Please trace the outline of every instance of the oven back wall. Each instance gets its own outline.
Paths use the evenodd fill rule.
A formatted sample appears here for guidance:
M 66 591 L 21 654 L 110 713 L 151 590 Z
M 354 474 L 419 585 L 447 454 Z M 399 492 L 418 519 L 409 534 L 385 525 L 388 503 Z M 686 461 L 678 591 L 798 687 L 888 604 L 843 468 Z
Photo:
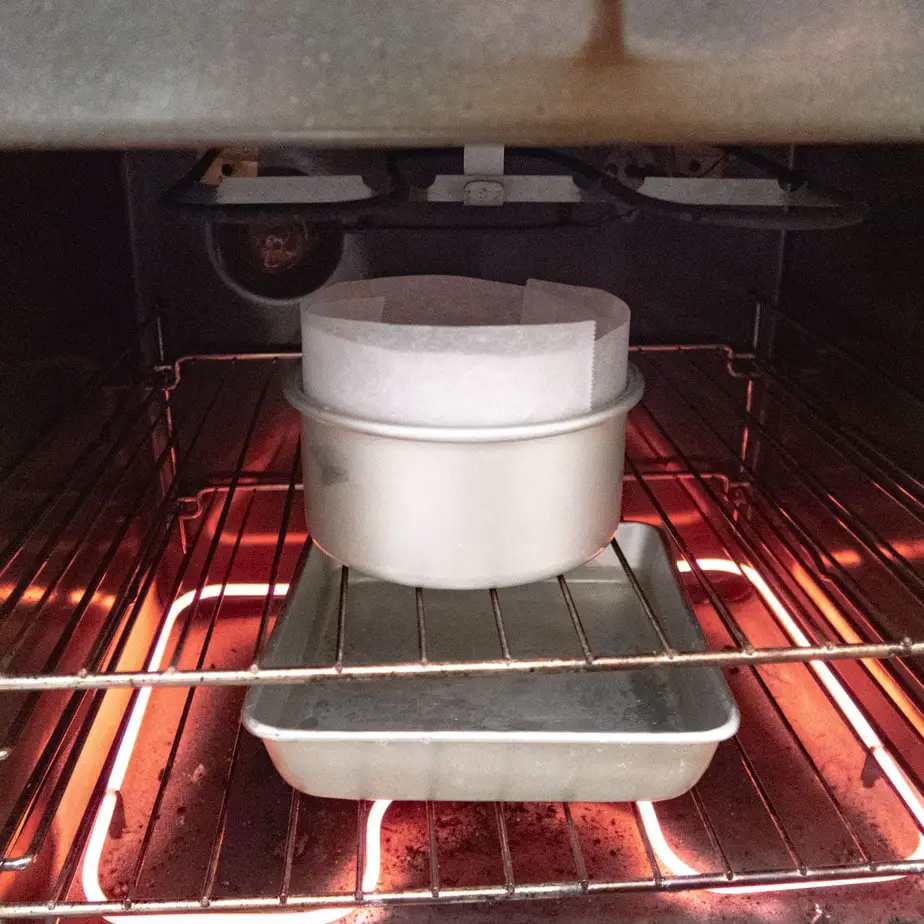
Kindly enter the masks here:
M 53 409 L 78 391 L 81 383 L 124 351 L 135 335 L 134 298 L 127 217 L 121 179 L 120 155 L 105 153 L 1 153 L 0 160 L 0 312 L 3 334 L 0 338 L 0 420 L 0 471 L 35 439 Z
M 696 227 L 644 215 L 629 224 L 618 220 L 595 227 L 530 230 L 388 230 L 346 236 L 354 276 L 450 273 L 522 284 L 531 276 L 579 285 L 597 286 L 625 297 L 633 310 L 633 342 L 719 341 L 749 346 L 755 309 L 748 292 L 773 292 L 777 273 L 779 238 L 777 233 Z M 163 309 L 169 353 L 174 356 L 200 352 L 260 351 L 275 347 L 296 348 L 300 337 L 297 307 L 258 304 L 241 297 L 221 281 L 208 258 L 203 227 L 180 219 L 160 205 L 161 194 L 193 164 L 193 155 L 158 152 L 127 154 L 128 186 L 133 226 L 138 240 L 138 274 L 142 305 Z M 483 210 L 485 223 L 512 221 L 503 208 Z

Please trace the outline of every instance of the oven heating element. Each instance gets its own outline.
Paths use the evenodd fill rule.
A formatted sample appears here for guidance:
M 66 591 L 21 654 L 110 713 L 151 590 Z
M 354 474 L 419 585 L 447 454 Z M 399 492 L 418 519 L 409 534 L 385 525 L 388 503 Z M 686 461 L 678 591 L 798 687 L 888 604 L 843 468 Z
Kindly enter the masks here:
M 99 865 L 120 789 L 124 781 L 151 693 L 151 688 L 145 688 L 136 702 L 107 785 L 106 795 L 97 815 L 84 859 L 81 879 L 85 895 L 89 901 L 104 902 L 108 900 L 99 883 Z M 890 781 L 907 808 L 924 828 L 924 808 L 920 795 L 904 775 L 887 749 L 827 664 L 812 660 L 809 665 L 817 674 L 839 708 Z M 199 591 L 186 592 L 172 604 L 147 667 L 150 672 L 159 669 L 171 633 L 179 616 L 199 598 L 205 600 L 217 598 L 223 593 L 227 597 L 264 599 L 270 592 L 270 585 L 240 583 L 208 584 Z M 702 571 L 744 575 L 769 606 L 795 645 L 806 648 L 810 641 L 755 568 L 725 559 L 703 558 L 695 562 Z M 676 876 L 695 876 L 701 872 L 683 861 L 666 839 L 653 802 L 639 802 L 638 809 L 644 826 L 659 861 Z M 380 827 L 391 800 L 375 800 L 368 816 L 365 841 L 366 849 L 362 889 L 365 894 L 373 893 L 378 883 L 381 857 Z M 891 881 L 902 876 L 884 876 L 864 879 L 720 887 L 709 891 L 748 894 L 786 890 L 821 888 L 863 883 L 867 884 Z M 154 924 L 213 923 L 240 922 L 247 914 L 205 912 L 201 915 L 179 914 L 145 915 Z M 320 909 L 295 913 L 296 918 L 308 924 L 331 924 L 355 910 L 347 909 Z M 263 916 L 271 924 L 293 919 L 292 913 L 278 912 Z M 290 589 L 287 583 L 276 583 L 271 590 L 274 597 L 285 597 Z M 918 845 L 908 860 L 924 859 L 924 834 Z M 676 563 L 680 573 L 689 573 L 692 567 L 683 559 Z M 114 923 L 125 917 L 109 917 Z

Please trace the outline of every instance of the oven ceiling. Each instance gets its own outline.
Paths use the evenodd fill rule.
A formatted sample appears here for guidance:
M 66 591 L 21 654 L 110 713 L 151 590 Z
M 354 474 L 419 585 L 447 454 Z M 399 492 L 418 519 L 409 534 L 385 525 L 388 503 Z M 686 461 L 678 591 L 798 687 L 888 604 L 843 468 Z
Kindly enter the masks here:
M 122 1 L 18 0 L 0 5 L 0 146 L 43 146 L 211 143 L 229 141 L 326 144 L 449 144 L 487 140 L 511 143 L 587 143 L 620 140 L 675 141 L 911 141 L 924 137 L 924 5 L 917 0 L 621 0 L 388 0 L 263 0 Z

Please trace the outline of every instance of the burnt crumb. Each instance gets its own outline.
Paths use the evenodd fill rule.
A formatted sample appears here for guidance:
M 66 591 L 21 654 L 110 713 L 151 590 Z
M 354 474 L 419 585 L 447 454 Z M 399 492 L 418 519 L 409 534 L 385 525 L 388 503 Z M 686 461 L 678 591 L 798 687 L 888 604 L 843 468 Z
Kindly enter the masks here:
M 420 872 L 429 868 L 429 852 L 413 845 L 406 845 L 405 852 L 404 863 L 415 872 Z

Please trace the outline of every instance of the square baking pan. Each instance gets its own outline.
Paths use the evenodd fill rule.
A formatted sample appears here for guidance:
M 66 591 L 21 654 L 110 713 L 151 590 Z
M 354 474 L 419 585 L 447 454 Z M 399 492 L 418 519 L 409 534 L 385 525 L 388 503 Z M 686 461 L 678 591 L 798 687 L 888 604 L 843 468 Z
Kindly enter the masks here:
M 560 801 L 624 801 L 669 799 L 684 793 L 701 778 L 719 743 L 737 732 L 739 714 L 720 670 L 706 665 L 616 671 L 514 672 L 485 675 L 426 674 L 312 681 L 300 684 L 254 686 L 246 696 L 243 721 L 250 732 L 263 739 L 277 770 L 294 787 L 312 795 L 348 799 Z M 491 591 L 423 591 L 419 601 L 415 589 L 349 571 L 343 623 L 343 664 L 407 663 L 420 659 L 417 603 L 421 602 L 430 662 L 497 660 L 499 644 Z M 657 635 L 613 549 L 607 546 L 596 558 L 564 576 L 591 646 L 598 655 L 660 651 Z M 311 552 L 295 592 L 273 633 L 261 666 L 267 668 L 331 665 L 336 661 L 342 567 L 315 547 Z M 558 578 L 496 591 L 511 658 L 580 657 L 581 650 Z M 677 650 L 704 650 L 705 642 L 660 532 L 648 524 L 626 523 L 618 527 L 617 542 L 658 615 L 669 642 Z

